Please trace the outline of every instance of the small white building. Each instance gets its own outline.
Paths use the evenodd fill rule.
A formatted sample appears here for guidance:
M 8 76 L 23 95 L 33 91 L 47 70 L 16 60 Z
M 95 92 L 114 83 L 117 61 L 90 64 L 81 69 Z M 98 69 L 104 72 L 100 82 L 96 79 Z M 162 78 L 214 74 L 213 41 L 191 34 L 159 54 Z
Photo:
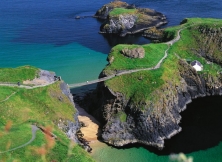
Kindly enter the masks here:
M 195 60 L 196 61 L 193 61 L 189 64 L 194 68 L 195 68 L 196 71 L 202 71 L 203 70 L 203 66 L 199 61 Z

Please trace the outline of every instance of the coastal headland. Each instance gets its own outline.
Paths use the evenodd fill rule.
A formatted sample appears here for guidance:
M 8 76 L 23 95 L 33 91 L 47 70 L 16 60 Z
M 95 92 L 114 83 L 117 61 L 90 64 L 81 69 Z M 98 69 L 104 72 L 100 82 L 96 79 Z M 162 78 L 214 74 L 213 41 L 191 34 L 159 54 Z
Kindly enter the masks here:
M 133 143 L 139 143 L 163 149 L 164 145 L 164 140 L 172 138 L 176 134 L 183 130 L 179 125 L 181 118 L 180 113 L 186 109 L 186 105 L 196 98 L 201 97 L 222 94 L 222 79 L 221 60 L 222 62 L 221 40 L 222 20 L 217 19 L 197 18 L 187 18 L 182 21 L 180 25 L 163 29 L 163 33 L 159 41 L 163 43 L 144 45 L 118 45 L 113 47 L 108 57 L 109 63 L 101 73 L 100 78 L 111 76 L 116 76 L 99 84 L 93 98 L 93 100 L 89 101 L 91 106 L 90 110 L 95 117 L 100 120 L 103 125 L 102 134 L 102 138 L 105 142 L 115 146 L 121 146 Z M 145 55 L 141 58 L 133 57 L 136 55 L 133 51 L 138 48 L 143 48 Z M 195 69 L 192 62 L 197 62 L 201 70 Z M 126 51 L 132 55 L 125 55 Z

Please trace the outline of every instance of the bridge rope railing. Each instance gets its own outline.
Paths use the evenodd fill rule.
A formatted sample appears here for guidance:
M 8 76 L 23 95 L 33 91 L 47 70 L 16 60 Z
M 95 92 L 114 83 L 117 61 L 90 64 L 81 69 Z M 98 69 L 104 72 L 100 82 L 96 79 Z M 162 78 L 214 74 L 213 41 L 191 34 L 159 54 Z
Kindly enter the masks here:
M 92 84 L 97 83 L 108 80 L 116 76 L 122 75 L 124 74 L 128 74 L 144 70 L 154 70 L 160 68 L 161 65 L 163 61 L 167 58 L 168 54 L 168 51 L 173 44 L 180 40 L 180 32 L 185 29 L 191 26 L 197 25 L 199 23 L 196 23 L 178 30 L 177 32 L 177 36 L 174 39 L 164 43 L 168 45 L 168 47 L 165 51 L 163 58 L 161 58 L 159 62 L 154 66 L 152 67 L 139 69 L 129 70 L 125 70 L 109 76 L 108 77 L 104 77 L 96 80 L 83 82 L 82 83 L 70 84 L 69 87 L 71 88 L 78 87 L 86 85 L 88 85 Z

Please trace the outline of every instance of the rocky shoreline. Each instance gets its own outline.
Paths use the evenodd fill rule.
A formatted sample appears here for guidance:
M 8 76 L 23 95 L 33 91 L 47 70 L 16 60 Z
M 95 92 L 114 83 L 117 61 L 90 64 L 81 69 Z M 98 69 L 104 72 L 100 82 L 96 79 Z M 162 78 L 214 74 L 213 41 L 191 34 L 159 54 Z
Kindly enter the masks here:
M 186 109 L 186 105 L 192 102 L 192 98 L 193 99 L 200 97 L 215 95 L 222 95 L 222 83 L 218 82 L 220 80 L 214 80 L 211 78 L 205 78 L 204 76 L 200 75 L 185 62 L 181 60 L 181 70 L 180 68 L 181 76 L 181 86 L 172 87 L 170 82 L 166 88 L 161 90 L 168 93 L 160 98 L 160 105 L 166 105 L 166 108 L 163 112 L 158 105 L 144 105 L 148 111 L 144 111 L 136 108 L 143 105 L 136 105 L 120 93 L 115 93 L 107 87 L 103 83 L 99 83 L 96 92 L 96 98 L 95 96 L 92 104 L 92 98 L 85 99 L 93 105 L 90 109 L 94 107 L 99 107 L 98 109 L 94 109 L 96 116 L 100 116 L 100 121 L 103 121 L 104 125 L 103 129 L 102 136 L 103 141 L 112 145 L 120 147 L 132 143 L 139 143 L 155 147 L 159 149 L 164 149 L 164 140 L 169 139 L 173 136 L 183 130 L 179 125 L 181 118 L 180 113 Z M 122 113 L 127 115 L 126 121 L 122 122 L 116 115 Z M 208 87 L 209 84 L 212 80 L 215 82 L 214 87 Z M 165 96 L 169 100 L 164 100 Z M 177 91 L 175 95 L 173 91 Z M 168 96 L 168 94 L 172 94 L 172 96 Z M 102 115 L 104 119 L 101 119 Z
M 75 122 L 67 121 L 60 121 L 60 123 L 58 123 L 58 127 L 65 132 L 69 139 L 70 139 L 81 146 L 83 148 L 88 152 L 91 152 L 92 150 L 92 149 L 89 145 L 89 141 L 88 141 L 84 138 L 84 134 L 82 133 L 81 128 L 85 126 L 84 125 L 82 122 L 79 121 L 78 115 L 79 117 L 79 112 L 75 105 L 73 97 L 68 86 L 65 82 L 62 82 L 60 85 L 60 89 L 62 90 L 63 94 L 64 94 L 68 97 L 70 101 L 73 105 L 74 108 L 76 112 L 74 116 L 73 117 Z
M 206 61 L 204 69 L 208 67 L 212 72 L 208 70 L 201 72 L 197 71 L 190 65 L 189 60 L 179 57 L 179 54 L 174 54 L 173 57 L 176 62 L 176 69 L 173 74 L 174 76 L 167 77 L 162 85 L 152 91 L 148 100 L 137 98 L 140 101 L 135 101 L 132 95 L 125 95 L 116 89 L 112 90 L 111 86 L 116 85 L 116 82 L 110 82 L 113 84 L 99 83 L 96 90 L 87 96 L 82 102 L 86 110 L 97 118 L 103 126 L 102 133 L 102 140 L 111 145 L 119 147 L 129 144 L 138 143 L 155 147 L 161 150 L 164 148 L 164 140 L 172 138 L 175 135 L 182 131 L 182 129 L 180 125 L 181 117 L 180 113 L 186 109 L 187 104 L 192 102 L 192 100 L 200 97 L 222 95 L 222 74 L 219 68 L 213 68 L 213 62 L 211 66 L 207 63 L 210 61 L 207 56 L 202 55 Z M 201 32 L 203 27 L 198 25 L 189 29 L 190 33 L 195 32 L 200 30 L 200 35 L 193 38 L 199 43 L 199 37 L 202 38 Z M 219 40 L 217 32 L 213 34 L 209 34 L 205 36 L 206 40 Z M 143 77 L 136 76 L 137 78 L 130 75 L 128 79 L 137 79 L 136 84 L 140 84 Z M 117 82 L 119 78 L 122 85 L 124 77 L 120 77 L 113 80 Z M 200 47 L 204 48 L 205 44 L 199 44 L 196 48 Z M 196 51 L 193 47 L 189 45 L 189 50 Z M 168 67 L 173 63 L 169 62 L 170 63 L 164 66 Z M 100 77 L 104 77 L 103 72 L 101 72 Z M 204 30 L 207 31 L 209 27 L 205 27 Z M 172 31 L 168 36 L 174 35 Z M 220 59 L 216 62 L 219 63 Z M 152 82 L 147 82 L 151 84 Z
M 122 37 L 126 36 L 128 34 L 133 34 L 140 33 L 149 28 L 155 26 L 155 27 L 159 27 L 168 23 L 165 15 L 157 11 L 146 8 L 138 8 L 133 4 L 127 4 L 126 2 L 118 1 L 114 1 L 107 4 L 105 5 L 97 11 L 94 17 L 100 19 L 105 20 L 103 24 L 101 25 L 100 29 L 100 33 L 105 34 L 116 34 Z M 119 14 L 111 14 L 113 13 L 117 13 L 113 10 L 120 10 L 116 12 Z

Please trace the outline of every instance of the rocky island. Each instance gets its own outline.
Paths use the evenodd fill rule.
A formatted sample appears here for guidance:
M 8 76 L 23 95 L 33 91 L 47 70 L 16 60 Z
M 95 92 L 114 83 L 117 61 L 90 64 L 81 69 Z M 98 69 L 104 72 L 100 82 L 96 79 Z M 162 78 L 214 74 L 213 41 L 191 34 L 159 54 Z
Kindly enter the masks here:
M 133 34 L 141 32 L 151 27 L 159 27 L 167 23 L 166 16 L 161 13 L 151 9 L 145 8 L 138 8 L 134 5 L 127 4 L 126 2 L 118 1 L 114 1 L 107 4 L 105 5 L 96 12 L 95 17 L 100 19 L 104 19 L 106 21 L 101 25 L 100 29 L 100 33 L 113 33 L 117 34 L 121 36 L 124 36 L 128 34 Z
M 108 58 L 109 63 L 101 73 L 100 78 L 108 76 L 113 76 L 112 78 L 98 85 L 93 97 L 90 98 L 91 102 L 88 106 L 90 111 L 103 123 L 102 138 L 105 142 L 115 146 L 122 146 L 132 143 L 138 143 L 153 146 L 163 150 L 164 146 L 164 140 L 169 139 L 182 130 L 180 123 L 181 117 L 180 113 L 186 109 L 186 105 L 196 98 L 201 97 L 215 95 L 222 95 L 222 48 L 222 20 L 216 19 L 194 18 L 189 18 L 182 21 L 180 25 L 167 28 L 161 31 L 162 35 L 159 39 L 162 43 L 145 45 L 118 45 L 112 48 Z M 140 52 L 144 50 L 144 57 L 132 57 L 135 55 L 126 55 L 126 53 L 132 53 L 139 48 Z

